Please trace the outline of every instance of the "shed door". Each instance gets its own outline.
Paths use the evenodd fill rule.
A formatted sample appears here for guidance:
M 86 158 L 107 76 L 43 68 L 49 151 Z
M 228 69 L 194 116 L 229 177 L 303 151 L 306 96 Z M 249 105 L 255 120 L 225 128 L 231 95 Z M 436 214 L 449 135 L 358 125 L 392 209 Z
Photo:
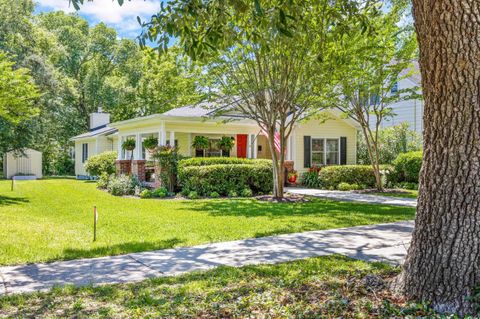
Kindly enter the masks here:
M 237 147 L 237 157 L 240 158 L 246 158 L 247 156 L 247 141 L 248 135 L 246 134 L 237 134 L 236 140 L 237 139 L 236 143 Z

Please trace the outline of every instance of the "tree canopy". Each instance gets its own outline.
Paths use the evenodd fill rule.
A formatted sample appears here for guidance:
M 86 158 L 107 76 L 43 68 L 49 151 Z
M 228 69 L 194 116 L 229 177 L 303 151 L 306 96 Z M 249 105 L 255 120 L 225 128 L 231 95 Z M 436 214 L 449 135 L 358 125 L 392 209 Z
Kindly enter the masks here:
M 112 115 L 112 120 L 122 120 L 164 111 L 196 101 L 198 97 L 198 81 L 194 65 L 175 52 L 165 55 L 160 55 L 147 48 L 142 50 L 133 39 L 120 39 L 115 30 L 101 23 L 91 27 L 80 15 L 55 12 L 34 15 L 34 5 L 32 0 L 16 1 L 0 0 L 0 40 L 2 88 L 13 83 L 2 79 L 12 75 L 26 84 L 3 91 L 9 94 L 9 111 L 2 104 L 7 97 L 1 93 L 0 122 L 0 154 L 10 149 L 19 150 L 28 146 L 43 151 L 45 173 L 68 173 L 62 167 L 72 168 L 69 154 L 71 145 L 70 138 L 87 130 L 89 114 L 101 107 Z M 30 87 L 35 87 L 35 99 L 28 99 Z M 3 72 L 4 67 L 12 72 Z M 20 103 L 22 98 L 29 103 Z M 16 124 L 12 122 L 14 114 Z

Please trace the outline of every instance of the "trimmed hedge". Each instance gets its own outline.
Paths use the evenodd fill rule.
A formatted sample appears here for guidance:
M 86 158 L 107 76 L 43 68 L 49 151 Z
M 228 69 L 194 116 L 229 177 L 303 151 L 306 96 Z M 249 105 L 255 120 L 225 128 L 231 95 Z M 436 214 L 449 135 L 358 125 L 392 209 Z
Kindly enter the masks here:
M 422 163 L 423 154 L 422 151 L 417 151 L 415 152 L 409 152 L 400 154 L 393 162 L 393 169 L 392 173 L 388 177 L 388 181 L 394 184 L 406 182 L 407 183 L 419 183 L 419 175 Z
M 183 167 L 192 166 L 204 166 L 220 164 L 245 164 L 249 165 L 260 164 L 271 164 L 271 160 L 265 159 L 248 159 L 244 158 L 224 157 L 197 157 L 193 158 L 190 158 L 179 161 L 178 166 L 179 168 Z
M 364 186 L 368 188 L 375 186 L 375 176 L 372 167 L 369 165 L 336 165 L 334 166 L 327 166 L 322 168 L 319 173 L 319 178 L 322 182 L 323 186 L 327 188 L 335 188 L 341 183 L 356 184 Z
M 355 184 L 362 188 L 374 188 L 376 183 L 372 166 L 368 165 L 335 165 L 333 166 L 327 166 L 322 168 L 319 173 L 319 179 L 323 187 L 328 189 L 333 188 L 337 188 L 340 183 Z M 386 170 L 391 167 L 387 165 L 381 165 L 380 170 Z
M 271 161 L 265 160 L 236 159 L 228 158 L 214 158 L 198 158 L 179 161 L 178 178 L 183 193 L 194 192 L 201 196 L 208 196 L 215 191 L 220 195 L 227 196 L 235 192 L 240 194 L 246 189 L 250 189 L 254 194 L 270 192 L 273 187 Z

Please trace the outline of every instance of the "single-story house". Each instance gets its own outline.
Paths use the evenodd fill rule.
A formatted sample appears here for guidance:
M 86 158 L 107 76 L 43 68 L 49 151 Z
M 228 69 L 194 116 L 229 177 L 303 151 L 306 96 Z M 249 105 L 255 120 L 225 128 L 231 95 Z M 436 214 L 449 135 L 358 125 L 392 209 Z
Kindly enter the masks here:
M 236 116 L 234 120 L 225 121 L 226 114 L 221 118 L 212 116 L 213 112 L 208 102 L 198 105 L 176 108 L 161 114 L 156 114 L 113 123 L 109 123 L 109 115 L 100 111 L 90 115 L 90 131 L 72 138 L 75 143 L 75 172 L 78 177 L 88 175 L 84 168 L 84 163 L 93 155 L 108 151 L 118 151 L 117 170 L 123 172 L 130 164 L 131 153 L 122 150 L 121 144 L 127 139 L 132 138 L 136 140 L 137 147 L 133 152 L 132 173 L 138 175 L 140 180 L 145 180 L 145 165 L 149 159 L 149 155 L 143 146 L 142 140 L 152 135 L 158 138 L 160 146 L 173 143 L 177 146 L 181 155 L 189 157 L 200 156 L 212 157 L 225 155 L 215 144 L 223 136 L 229 136 L 235 138 L 235 146 L 228 156 L 246 158 L 271 158 L 267 137 L 261 134 L 261 129 L 254 121 Z M 288 140 L 286 158 L 289 168 L 301 172 L 306 170 L 313 165 L 331 165 L 356 164 L 356 140 L 358 127 L 354 121 L 342 118 L 339 111 L 330 110 L 320 119 L 313 119 L 302 121 L 296 124 L 293 131 Z M 207 137 L 211 140 L 210 147 L 204 153 L 198 154 L 191 146 L 194 138 L 199 135 Z
M 8 179 L 18 176 L 18 179 L 38 179 L 42 178 L 42 153 L 38 151 L 31 149 L 24 149 L 22 153 L 8 152 L 4 154 L 3 161 L 3 169 L 4 177 Z

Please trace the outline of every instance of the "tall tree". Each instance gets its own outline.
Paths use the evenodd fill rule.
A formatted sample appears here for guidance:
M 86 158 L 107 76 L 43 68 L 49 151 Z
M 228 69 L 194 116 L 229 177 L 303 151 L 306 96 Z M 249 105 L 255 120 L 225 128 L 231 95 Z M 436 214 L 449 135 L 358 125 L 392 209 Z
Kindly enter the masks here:
M 37 115 L 38 109 L 35 105 L 35 101 L 39 96 L 38 91 L 27 69 L 21 68 L 15 69 L 13 68 L 15 63 L 7 59 L 7 55 L 0 51 L 0 118 L 1 118 L 14 124 L 17 124 L 31 116 Z
M 203 85 L 200 80 L 204 77 L 201 73 L 201 69 L 197 66 L 189 59 L 183 55 L 181 49 L 177 47 L 172 47 L 165 54 L 161 54 L 149 48 L 145 48 L 142 53 L 142 76 L 139 82 L 138 89 L 138 115 L 147 115 L 164 112 L 176 107 L 191 104 L 197 102 L 201 97 L 199 85 Z
M 210 1 L 195 1 L 173 0 L 163 5 L 161 10 L 155 18 L 145 24 L 145 32 L 142 39 L 156 40 L 161 48 L 166 49 L 172 36 L 177 38 L 187 54 L 194 59 L 199 59 L 207 63 L 206 70 L 216 78 L 214 90 L 230 108 L 222 108 L 220 114 L 234 112 L 256 122 L 268 135 L 269 146 L 272 154 L 274 183 L 273 196 L 279 198 L 283 197 L 285 151 L 288 138 L 297 120 L 306 114 L 313 105 L 321 102 L 324 91 L 330 82 L 331 66 L 326 51 L 331 47 L 327 44 L 335 38 L 332 28 L 344 33 L 347 25 L 341 24 L 347 15 L 359 13 L 361 7 L 353 1 L 334 1 L 322 0 L 300 1 L 254 1 L 242 0 L 227 2 L 218 0 Z
M 362 133 L 376 180 L 376 186 L 380 191 L 383 187 L 380 169 L 380 155 L 379 130 L 383 121 L 394 115 L 390 104 L 416 97 L 416 88 L 393 90 L 398 86 L 398 82 L 407 77 L 413 72 L 412 62 L 416 54 L 416 40 L 410 26 L 401 26 L 400 22 L 409 6 L 405 1 L 395 1 L 387 11 L 379 10 L 370 10 L 368 15 L 364 16 L 368 21 L 368 32 L 363 32 L 361 27 L 352 28 L 350 32 L 343 34 L 335 44 L 334 56 L 338 63 L 335 70 L 335 74 L 338 78 L 336 89 L 338 99 L 335 104 L 344 114 L 358 123 Z M 351 23 L 365 23 L 361 19 Z M 404 72 L 410 68 L 410 72 Z
M 478 18 L 480 11 L 480 2 L 464 0 L 455 1 L 445 0 L 413 0 L 413 11 L 420 53 L 420 64 L 424 101 L 424 155 L 420 181 L 420 189 L 413 237 L 404 267 L 403 279 L 406 293 L 413 298 L 431 301 L 437 310 L 465 314 L 474 313 L 475 291 L 480 285 L 480 181 L 478 177 L 480 173 L 480 74 L 478 67 L 480 52 L 480 22 Z

